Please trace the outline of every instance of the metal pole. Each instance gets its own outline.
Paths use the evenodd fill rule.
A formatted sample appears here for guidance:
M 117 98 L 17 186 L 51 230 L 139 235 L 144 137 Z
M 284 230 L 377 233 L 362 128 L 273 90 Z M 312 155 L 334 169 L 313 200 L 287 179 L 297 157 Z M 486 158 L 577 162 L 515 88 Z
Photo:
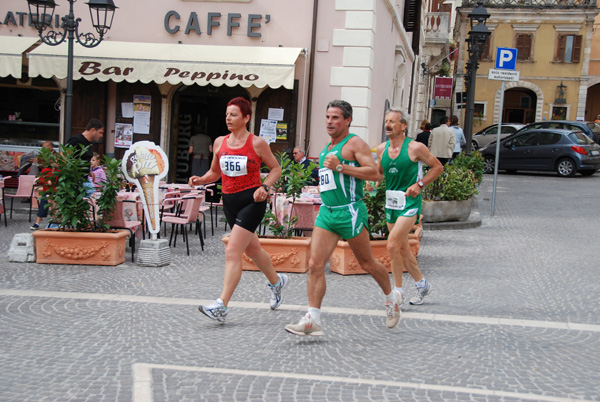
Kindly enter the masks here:
M 474 107 L 475 89 L 476 73 L 478 65 L 477 57 L 478 57 L 477 53 L 474 49 L 471 56 L 469 71 L 469 84 L 467 94 L 467 103 L 465 112 L 464 131 L 466 139 L 466 155 L 470 156 L 472 148 L 472 137 L 473 121 Z M 474 41 L 474 38 L 470 39 Z
M 499 108 L 499 116 L 497 136 L 496 140 L 495 161 L 494 168 L 493 189 L 491 209 L 491 216 L 494 216 L 495 212 L 495 203 L 497 182 L 498 170 L 499 159 L 500 143 L 500 137 L 502 126 L 503 101 L 504 99 L 504 87 L 505 81 L 501 81 L 501 94 Z
M 73 0 L 69 0 L 70 7 L 68 16 L 66 18 L 65 23 L 68 35 L 68 55 L 67 59 L 68 63 L 67 68 L 67 86 L 65 98 L 65 123 L 64 142 L 71 138 L 72 130 L 72 109 L 73 87 L 73 67 L 74 45 L 74 39 L 75 23 L 76 25 L 73 9 Z

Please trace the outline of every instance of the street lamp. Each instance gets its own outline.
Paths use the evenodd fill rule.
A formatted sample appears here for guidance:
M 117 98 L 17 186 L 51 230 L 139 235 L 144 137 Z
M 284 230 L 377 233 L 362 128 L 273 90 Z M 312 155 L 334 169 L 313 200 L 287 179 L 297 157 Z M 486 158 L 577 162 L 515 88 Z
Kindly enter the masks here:
M 469 60 L 466 67 L 467 70 L 465 80 L 467 87 L 467 102 L 465 114 L 464 132 L 466 139 L 466 151 L 467 155 L 471 155 L 475 91 L 476 74 L 479 63 L 479 59 L 486 45 L 487 39 L 491 33 L 486 26 L 486 21 L 490 16 L 483 6 L 483 2 L 478 2 L 478 4 L 468 16 L 470 23 L 471 29 L 468 35 L 469 37 L 465 40 L 468 45 Z
M 98 39 L 93 33 L 79 33 L 78 26 L 82 18 L 75 18 L 73 11 L 73 4 L 78 0 L 69 0 L 69 14 L 62 18 L 61 31 L 45 30 L 51 26 L 56 5 L 54 0 L 27 0 L 29 8 L 30 23 L 38 30 L 39 36 L 44 43 L 55 47 L 68 39 L 67 74 L 67 86 L 65 100 L 65 128 L 64 133 L 65 141 L 71 137 L 72 125 L 73 70 L 73 49 L 75 40 L 83 46 L 89 48 L 97 46 L 111 27 L 116 7 L 113 0 L 89 0 L 88 4 L 93 25 L 99 35 Z

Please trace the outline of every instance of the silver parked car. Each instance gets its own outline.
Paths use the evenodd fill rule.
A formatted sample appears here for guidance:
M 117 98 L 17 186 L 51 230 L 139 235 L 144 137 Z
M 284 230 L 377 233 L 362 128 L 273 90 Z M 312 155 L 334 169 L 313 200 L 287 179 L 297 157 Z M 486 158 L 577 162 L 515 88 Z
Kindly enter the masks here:
M 495 142 L 497 138 L 498 126 L 497 124 L 493 124 L 474 134 L 472 138 L 472 146 L 473 150 L 477 150 L 486 146 L 493 142 Z M 501 140 L 516 132 L 524 126 L 523 124 L 511 123 L 503 123 L 502 126 L 500 137 Z

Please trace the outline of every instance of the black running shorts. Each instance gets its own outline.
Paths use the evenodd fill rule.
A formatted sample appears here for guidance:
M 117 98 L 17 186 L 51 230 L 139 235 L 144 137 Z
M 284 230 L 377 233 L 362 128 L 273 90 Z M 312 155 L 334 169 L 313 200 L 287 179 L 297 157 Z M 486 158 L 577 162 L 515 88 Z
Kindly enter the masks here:
M 225 216 L 230 227 L 237 225 L 251 232 L 255 232 L 262 220 L 266 211 L 267 201 L 259 202 L 255 202 L 253 196 L 258 187 L 253 188 L 230 194 L 223 194 L 223 207 Z

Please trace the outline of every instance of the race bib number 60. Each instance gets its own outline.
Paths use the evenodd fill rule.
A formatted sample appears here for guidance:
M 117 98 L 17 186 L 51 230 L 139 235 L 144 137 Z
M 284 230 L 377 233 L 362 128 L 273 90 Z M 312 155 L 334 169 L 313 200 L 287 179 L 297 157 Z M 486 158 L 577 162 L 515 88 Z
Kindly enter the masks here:
M 243 176 L 247 174 L 247 156 L 237 155 L 223 155 L 220 159 L 220 167 L 223 174 L 229 177 L 236 177 Z

